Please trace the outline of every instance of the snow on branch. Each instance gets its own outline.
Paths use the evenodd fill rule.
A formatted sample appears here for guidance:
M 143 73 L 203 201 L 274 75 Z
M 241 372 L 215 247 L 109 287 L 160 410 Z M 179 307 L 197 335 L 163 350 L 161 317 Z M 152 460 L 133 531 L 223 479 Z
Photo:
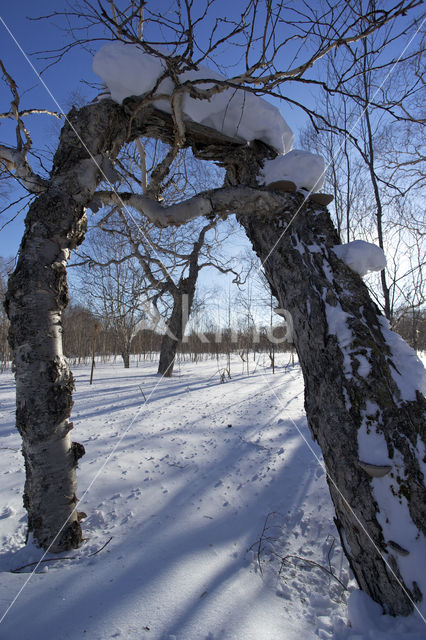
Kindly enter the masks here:
M 317 192 L 323 187 L 325 180 L 325 163 L 323 157 L 303 150 L 295 149 L 286 154 L 278 156 L 273 159 L 265 161 L 262 169 L 258 177 L 259 183 L 271 186 L 282 181 L 288 181 L 294 183 L 296 188 L 305 190 L 311 192 Z
M 93 70 L 106 84 L 113 100 L 120 103 L 126 98 L 132 96 L 151 96 L 154 107 L 175 116 L 181 113 L 185 119 L 204 125 L 239 140 L 251 141 L 255 139 L 261 140 L 281 153 L 285 153 L 292 149 L 293 133 L 277 108 L 265 100 L 229 81 L 224 77 L 201 65 L 196 69 L 173 74 L 173 80 L 168 73 L 164 57 L 159 51 L 156 55 L 147 53 L 138 45 L 118 41 L 103 46 L 96 54 L 93 61 Z M 182 137 L 182 123 L 177 121 L 178 129 Z M 178 94 L 179 109 L 174 105 Z

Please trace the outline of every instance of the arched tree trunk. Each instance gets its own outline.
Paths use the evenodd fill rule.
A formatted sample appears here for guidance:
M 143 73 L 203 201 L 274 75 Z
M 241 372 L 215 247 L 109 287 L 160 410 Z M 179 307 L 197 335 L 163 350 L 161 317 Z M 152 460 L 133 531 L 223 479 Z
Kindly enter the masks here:
M 329 476 L 329 484 L 343 546 L 360 586 L 391 614 L 407 614 L 424 595 L 419 587 L 423 569 L 426 500 L 420 450 L 425 442 L 424 399 L 409 382 L 409 358 L 392 352 L 392 336 L 358 276 L 347 268 L 330 249 L 339 242 L 326 210 L 308 205 L 292 219 L 301 204 L 301 196 L 276 194 L 258 188 L 255 179 L 262 159 L 274 153 L 264 145 L 239 145 L 193 123 L 189 125 L 186 140 L 198 157 L 220 161 L 228 170 L 228 185 L 243 185 L 234 191 L 225 189 L 201 198 L 201 213 L 262 210 L 263 214 L 240 215 L 240 220 L 262 261 L 274 294 L 293 317 L 294 339 L 305 377 L 307 417 L 313 435 L 320 444 Z M 70 121 L 86 144 L 82 144 L 69 124 L 64 127 L 47 190 L 30 207 L 17 267 L 9 282 L 7 302 L 11 325 L 10 336 L 15 359 L 17 390 L 17 425 L 22 437 L 27 476 L 24 499 L 29 519 L 29 529 L 39 544 L 55 552 L 78 546 L 82 539 L 76 508 L 75 466 L 84 448 L 69 441 L 73 380 L 61 350 L 61 313 L 67 302 L 65 269 L 70 250 L 83 240 L 86 210 L 102 174 L 123 143 L 144 135 L 173 141 L 173 122 L 170 116 L 140 107 L 137 99 L 128 99 L 122 108 L 107 100 L 70 113 Z M 180 213 L 199 207 L 197 198 L 191 202 L 177 205 Z M 121 195 L 130 202 L 132 195 Z
M 303 206 L 292 221 L 303 201 L 298 194 L 288 194 L 287 201 L 280 214 L 272 216 L 240 216 L 239 219 L 262 262 L 272 290 L 284 308 L 291 312 L 294 328 L 294 340 L 305 379 L 305 406 L 312 435 L 319 442 L 324 458 L 331 495 L 336 511 L 336 522 L 344 549 L 360 587 L 392 614 L 409 614 L 426 593 L 421 593 L 416 577 L 422 580 L 426 527 L 426 493 L 421 466 L 425 441 L 425 399 L 416 389 L 415 372 L 415 354 L 405 354 L 406 345 L 388 329 L 386 322 L 371 299 L 360 277 L 339 260 L 332 250 L 339 240 L 326 210 L 318 205 Z

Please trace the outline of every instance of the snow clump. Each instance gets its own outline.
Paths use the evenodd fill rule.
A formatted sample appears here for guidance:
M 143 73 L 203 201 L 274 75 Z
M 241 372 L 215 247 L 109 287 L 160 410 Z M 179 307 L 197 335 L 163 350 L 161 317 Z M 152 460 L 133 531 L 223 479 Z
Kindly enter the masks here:
M 323 187 L 325 179 L 325 163 L 323 157 L 303 150 L 295 149 L 283 155 L 280 155 L 271 160 L 266 160 L 258 178 L 260 184 L 268 185 L 275 182 L 282 181 L 290 181 L 294 183 L 298 189 L 304 189 L 310 192 L 317 192 Z
M 377 245 L 361 240 L 356 240 L 351 242 L 333 247 L 334 253 L 348 266 L 362 277 L 371 272 L 380 271 L 386 267 L 386 258 L 382 249 Z
M 207 99 L 193 99 L 185 91 L 182 103 L 182 111 L 184 118 L 214 129 L 228 136 L 249 142 L 256 139 L 263 141 L 281 154 L 286 153 L 292 149 L 294 135 L 278 109 L 265 100 L 247 91 L 235 88 L 227 88 Z M 155 88 L 154 96 L 171 96 L 176 86 L 167 74 L 167 66 L 161 57 L 147 53 L 137 45 L 121 42 L 105 44 L 95 55 L 93 62 L 93 70 L 106 84 L 114 101 L 120 103 L 126 98 L 132 96 L 142 96 L 149 93 Z M 227 79 L 204 66 L 199 65 L 197 70 L 186 71 L 179 75 L 179 82 L 212 79 L 222 81 Z M 152 101 L 155 107 L 167 113 L 171 113 L 170 101 L 167 97 Z M 202 91 L 210 89 L 215 86 L 213 82 L 198 82 L 194 87 Z M 155 86 L 164 74 L 164 79 Z

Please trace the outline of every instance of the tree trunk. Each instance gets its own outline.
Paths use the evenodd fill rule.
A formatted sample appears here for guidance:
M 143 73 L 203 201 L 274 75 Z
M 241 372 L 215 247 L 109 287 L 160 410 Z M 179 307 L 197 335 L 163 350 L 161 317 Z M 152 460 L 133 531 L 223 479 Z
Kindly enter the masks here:
M 172 377 L 178 344 L 181 342 L 166 333 L 163 336 L 161 344 L 159 364 L 158 369 L 158 373 L 165 377 Z
M 26 478 L 24 496 L 24 505 L 28 512 L 28 532 L 32 532 L 36 541 L 44 548 L 56 552 L 77 547 L 82 539 L 76 504 L 76 468 L 78 458 L 85 453 L 81 444 L 71 442 L 69 433 L 73 426 L 69 419 L 72 403 L 73 378 L 62 352 L 62 328 L 61 313 L 68 300 L 65 266 L 69 251 L 64 240 L 64 231 L 57 227 L 58 211 L 69 210 L 69 196 L 64 193 L 43 194 L 31 207 L 26 222 L 26 230 L 16 271 L 10 279 L 7 305 L 11 322 L 10 341 L 14 354 L 17 399 L 16 418 L 17 427 L 22 437 L 22 450 L 25 460 Z M 84 232 L 84 218 L 75 227 L 74 239 Z
M 130 352 L 128 349 L 124 349 L 121 354 L 122 356 L 124 367 L 125 368 L 127 369 L 130 368 Z
M 293 314 L 294 340 L 305 380 L 305 405 L 309 426 L 323 453 L 331 496 L 336 510 L 336 521 L 343 547 L 359 585 L 389 613 L 407 615 L 426 594 L 422 594 L 417 582 L 422 580 L 426 526 L 426 493 L 421 469 L 422 449 L 425 442 L 425 402 L 408 370 L 420 364 L 413 354 L 392 354 L 392 344 L 400 351 L 408 347 L 386 327 L 386 322 L 371 299 L 360 277 L 339 260 L 331 249 L 339 240 L 326 209 L 316 205 L 304 205 L 285 233 L 287 225 L 303 202 L 299 194 L 288 194 L 288 202 L 277 216 L 253 216 L 241 215 L 239 219 L 262 262 L 272 290 L 282 306 Z
M 69 420 L 72 404 L 73 378 L 62 352 L 62 335 L 61 314 L 68 301 L 66 266 L 71 250 L 83 240 L 86 224 L 85 209 L 101 177 L 101 170 L 88 153 L 101 161 L 101 154 L 109 152 L 112 156 L 118 150 L 126 136 L 126 122 L 120 107 L 111 103 L 89 106 L 69 114 L 69 122 L 63 128 L 50 179 L 49 188 L 36 199 L 29 210 L 16 269 L 9 279 L 6 306 L 11 324 L 9 337 L 14 356 L 17 400 L 16 423 L 21 436 L 26 472 L 24 503 L 28 513 L 28 531 L 39 545 L 55 553 L 80 546 L 82 535 L 76 505 L 76 468 L 78 458 L 84 454 L 84 446 L 71 442 L 69 433 L 73 426 Z M 84 139 L 84 146 L 77 137 L 76 132 Z
M 172 377 L 177 350 L 182 341 L 191 307 L 184 309 L 184 301 L 188 300 L 187 291 L 184 295 L 179 292 L 174 294 L 174 301 L 172 313 L 167 323 L 167 328 L 166 332 L 163 336 L 161 344 L 159 364 L 158 369 L 158 373 L 165 377 Z

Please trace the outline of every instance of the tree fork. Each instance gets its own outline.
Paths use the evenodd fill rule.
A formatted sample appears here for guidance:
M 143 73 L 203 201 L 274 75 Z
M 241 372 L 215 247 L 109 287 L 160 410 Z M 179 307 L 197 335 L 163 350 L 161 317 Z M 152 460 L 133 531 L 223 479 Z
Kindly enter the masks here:
M 304 204 L 302 196 L 287 193 L 287 202 L 279 215 L 237 215 L 262 263 L 272 290 L 282 307 L 290 311 L 293 320 L 294 340 L 305 380 L 305 405 L 309 427 L 323 454 L 331 496 L 336 510 L 336 522 L 344 550 L 360 587 L 392 615 L 408 615 L 424 596 L 415 581 L 409 583 L 403 579 L 406 556 L 416 552 L 417 546 L 423 544 L 426 531 L 426 492 L 421 467 L 421 444 L 425 444 L 425 399 L 418 391 L 410 401 L 404 400 L 392 374 L 393 362 L 382 317 L 360 277 L 337 258 L 331 248 L 340 242 L 326 209 L 318 205 Z M 366 430 L 366 438 L 381 438 L 386 452 L 386 465 L 378 467 L 360 459 L 359 430 Z M 399 518 L 404 510 L 418 534 L 412 549 L 408 550 L 398 540 Z M 346 341 L 334 334 L 333 317 L 345 325 Z M 366 362 L 368 371 L 361 372 L 361 362 Z

